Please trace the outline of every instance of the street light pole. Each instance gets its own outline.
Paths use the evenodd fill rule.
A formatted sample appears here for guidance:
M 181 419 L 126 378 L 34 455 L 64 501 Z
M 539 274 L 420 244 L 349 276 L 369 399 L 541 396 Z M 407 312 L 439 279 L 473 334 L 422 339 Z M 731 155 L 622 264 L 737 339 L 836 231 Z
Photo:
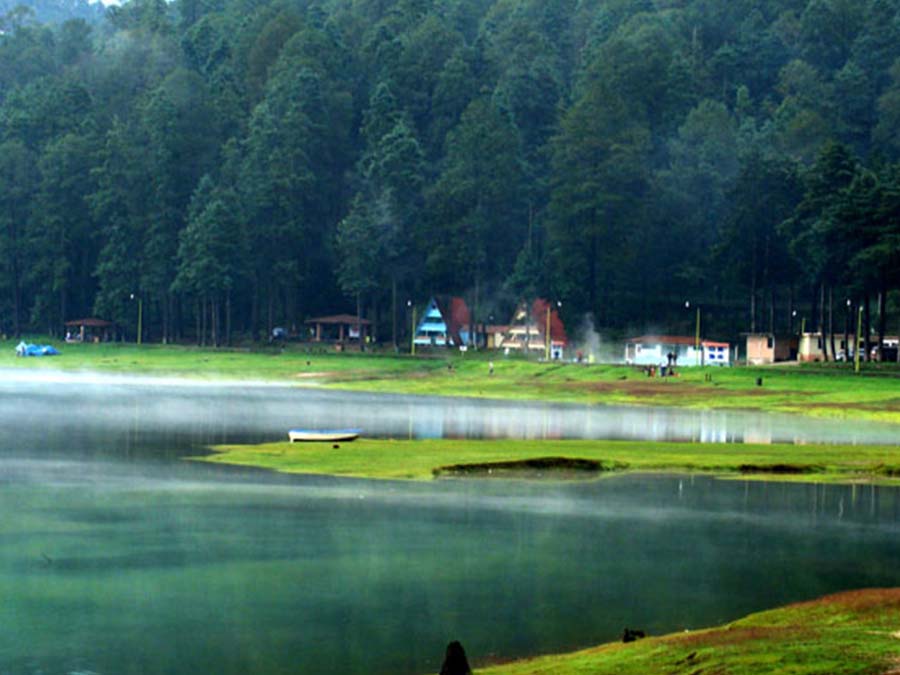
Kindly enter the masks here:
M 694 340 L 695 356 L 699 365 L 702 365 L 702 353 L 700 349 L 701 312 L 700 307 L 698 304 L 696 308 L 695 333 L 695 342 Z M 690 309 L 690 301 L 685 301 L 685 308 Z
M 142 344 L 142 297 L 138 295 L 137 299 L 138 303 L 138 311 L 137 334 L 137 344 L 140 345 Z M 130 295 L 130 299 L 134 300 L 136 295 L 132 292 Z
M 860 341 L 862 338 L 862 328 L 863 306 L 861 302 L 857 315 L 857 319 L 856 342 L 854 346 L 854 352 L 855 360 L 854 369 L 857 374 L 860 370 Z
M 416 326 L 416 309 L 414 304 L 408 299 L 407 306 L 411 308 L 412 312 L 411 334 L 410 343 L 411 341 L 410 351 L 411 355 L 415 356 L 415 348 Z
M 551 344 L 551 337 L 550 333 L 551 323 L 551 308 L 548 301 L 546 308 L 546 321 L 545 344 L 545 361 L 549 362 L 550 358 Z

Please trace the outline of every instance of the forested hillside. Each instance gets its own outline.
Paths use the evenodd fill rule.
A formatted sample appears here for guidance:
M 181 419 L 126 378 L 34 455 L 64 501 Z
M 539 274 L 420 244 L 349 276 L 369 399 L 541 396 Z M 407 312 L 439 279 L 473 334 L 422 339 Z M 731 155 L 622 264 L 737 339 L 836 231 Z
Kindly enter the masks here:
M 140 298 L 146 339 L 224 341 L 235 335 L 265 335 L 275 325 L 300 328 L 309 315 L 358 311 L 377 321 L 382 341 L 406 323 L 407 300 L 422 304 L 433 293 L 464 294 L 478 321 L 505 321 L 518 299 L 540 296 L 559 301 L 570 326 L 590 322 L 601 332 L 693 331 L 693 307 L 703 307 L 705 335 L 728 338 L 749 330 L 785 331 L 825 324 L 839 332 L 860 305 L 875 331 L 896 328 L 900 276 L 900 2 L 887 0 L 178 0 L 131 0 L 93 28 L 79 19 L 51 28 L 11 21 L 0 39 L 0 333 L 61 332 L 64 319 L 95 315 L 117 321 L 134 335 Z
M 0 0 L 0 30 L 7 32 L 13 30 L 17 23 L 31 23 L 60 24 L 73 19 L 83 19 L 90 23 L 97 23 L 101 21 L 105 13 L 104 5 L 98 1 L 92 3 L 87 0 Z

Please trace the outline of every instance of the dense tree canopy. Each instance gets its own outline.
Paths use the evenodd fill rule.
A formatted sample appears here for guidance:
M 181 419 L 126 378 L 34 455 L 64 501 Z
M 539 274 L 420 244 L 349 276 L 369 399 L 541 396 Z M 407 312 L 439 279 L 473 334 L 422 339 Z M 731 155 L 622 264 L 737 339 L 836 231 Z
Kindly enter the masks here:
M 870 334 L 897 329 L 900 310 L 900 4 L 886 0 L 647 1 L 595 0 L 131 0 L 97 21 L 8 9 L 0 32 L 0 333 L 62 332 L 64 320 L 95 314 L 118 322 L 133 338 L 141 300 L 145 339 L 225 343 L 236 336 L 260 338 L 278 324 L 297 332 L 306 318 L 320 313 L 359 312 L 375 322 L 376 335 L 398 338 L 398 306 L 436 293 L 465 295 L 477 321 L 508 316 L 519 302 L 541 296 L 562 301 L 564 319 L 618 335 L 637 330 L 686 331 L 685 300 L 704 308 L 706 332 L 727 339 L 747 331 L 796 331 L 801 315 L 811 328 L 835 329 L 836 306 L 864 307 Z

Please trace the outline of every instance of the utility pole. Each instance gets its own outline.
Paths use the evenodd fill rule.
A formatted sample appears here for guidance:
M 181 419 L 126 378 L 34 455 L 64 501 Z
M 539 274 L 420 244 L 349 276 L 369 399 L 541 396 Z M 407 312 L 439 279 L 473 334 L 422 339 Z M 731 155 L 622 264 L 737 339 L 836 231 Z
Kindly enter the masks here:
M 696 309 L 696 317 L 695 340 L 695 353 L 697 353 L 698 362 L 703 365 L 702 353 L 700 350 L 700 341 L 701 319 L 701 312 L 699 304 Z
M 410 340 L 411 344 L 410 351 L 411 355 L 415 356 L 415 348 L 416 326 L 416 309 L 414 305 L 410 299 L 407 304 L 411 307 L 412 311 L 411 337 Z
M 551 308 L 548 301 L 546 309 L 546 322 L 545 345 L 545 361 L 550 361 L 551 343 L 551 336 L 550 332 L 551 328 Z
M 142 296 L 138 294 L 137 297 L 135 293 L 130 293 L 130 299 L 133 300 L 137 299 L 138 304 L 137 331 L 137 338 L 136 342 L 138 346 L 142 344 Z
M 854 368 L 855 372 L 859 374 L 860 368 L 860 351 L 859 344 L 862 337 L 862 327 L 863 307 L 861 303 L 857 315 L 857 319 L 856 342 L 854 346 L 854 360 L 855 358 Z

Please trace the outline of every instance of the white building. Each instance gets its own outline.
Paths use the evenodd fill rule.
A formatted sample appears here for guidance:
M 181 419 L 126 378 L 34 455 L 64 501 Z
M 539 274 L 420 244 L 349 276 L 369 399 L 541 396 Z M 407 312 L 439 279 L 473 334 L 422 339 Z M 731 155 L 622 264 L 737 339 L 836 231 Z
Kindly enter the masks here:
M 642 336 L 630 339 L 626 342 L 625 359 L 627 364 L 654 366 L 687 366 L 710 365 L 731 365 L 731 351 L 728 343 L 701 339 L 697 350 L 695 337 L 677 336 Z

